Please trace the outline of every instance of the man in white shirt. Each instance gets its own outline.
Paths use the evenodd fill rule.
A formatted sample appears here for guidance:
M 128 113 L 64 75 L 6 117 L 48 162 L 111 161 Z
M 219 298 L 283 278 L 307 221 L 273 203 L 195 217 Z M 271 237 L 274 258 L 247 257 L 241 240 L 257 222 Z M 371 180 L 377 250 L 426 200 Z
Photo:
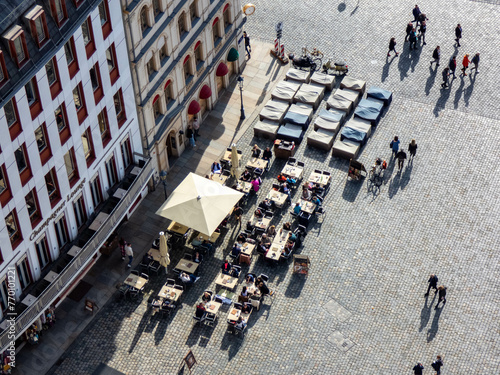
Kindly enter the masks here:
M 127 243 L 125 246 L 125 253 L 129 258 L 128 268 L 131 268 L 131 265 L 133 260 L 134 254 L 130 243 Z

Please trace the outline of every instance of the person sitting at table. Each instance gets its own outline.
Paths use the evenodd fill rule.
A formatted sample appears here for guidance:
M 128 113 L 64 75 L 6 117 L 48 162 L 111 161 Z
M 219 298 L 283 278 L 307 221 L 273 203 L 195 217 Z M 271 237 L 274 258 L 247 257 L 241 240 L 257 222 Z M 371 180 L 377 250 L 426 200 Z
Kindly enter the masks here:
M 318 196 L 314 195 L 311 200 L 311 202 L 317 205 L 318 206 L 317 209 L 320 205 L 321 206 L 322 203 Z
M 238 302 L 242 303 L 247 302 L 249 298 L 248 295 L 247 287 L 245 286 L 244 286 L 241 293 L 238 297 Z
M 235 258 L 236 259 L 240 256 L 242 248 L 240 243 L 236 242 L 233 246 L 231 252 L 231 256 Z
M 231 268 L 229 275 L 232 277 L 238 278 L 240 273 L 240 271 L 236 268 L 232 267 L 234 268 Z
M 243 317 L 239 317 L 235 324 L 235 327 L 240 330 L 244 330 L 247 325 L 247 323 L 241 318 Z
M 259 208 L 257 208 L 254 213 L 254 216 L 258 218 L 262 218 L 264 215 L 261 209 Z
M 284 182 L 281 187 L 281 191 L 286 194 L 288 195 L 288 199 L 291 200 L 291 191 L 288 185 L 288 183 Z
M 311 192 L 308 188 L 304 187 L 303 188 L 302 195 L 302 199 L 309 200 L 311 199 Z
M 261 168 L 258 167 L 254 169 L 254 173 L 259 176 L 260 175 L 264 172 L 263 171 Z M 261 177 L 257 177 L 260 181 L 258 182 L 262 183 L 262 180 L 259 178 Z
M 302 209 L 300 202 L 297 202 L 293 210 L 294 213 L 298 215 L 298 213 L 299 215 Z
M 266 286 L 262 280 L 257 286 L 260 291 L 262 295 L 268 295 L 270 293 L 270 289 Z
M 286 178 L 286 181 L 288 184 L 295 185 L 295 183 L 298 181 L 292 177 L 291 178 L 290 176 Z
M 196 263 L 201 263 L 203 259 L 203 258 L 200 254 L 199 252 L 195 252 L 195 254 L 193 258 L 193 261 Z
M 275 237 L 276 233 L 276 230 L 275 225 L 271 225 L 267 230 L 267 235 L 270 237 Z
M 240 243 L 244 243 L 246 241 L 246 237 L 245 233 L 240 233 L 237 238 L 236 241 Z
M 196 306 L 196 310 L 195 315 L 197 318 L 201 318 L 205 315 L 206 311 L 206 310 L 204 302 L 201 302 Z
M 249 303 L 244 303 L 242 308 L 241 311 L 243 313 L 251 313 L 252 309 L 251 304 Z
M 251 182 L 253 189 L 253 190 L 256 194 L 258 192 L 260 188 L 260 184 L 259 179 L 255 178 L 251 181 Z
M 192 284 L 199 280 L 200 277 L 197 277 L 193 274 L 188 274 L 185 272 L 181 272 L 179 276 L 179 279 L 186 284 Z
M 142 262 L 140 263 L 147 265 L 149 265 L 153 260 L 154 262 L 154 260 L 153 256 L 148 253 L 144 254 L 144 255 L 142 259 Z
M 271 147 L 265 147 L 267 148 L 263 151 L 262 158 L 263 160 L 267 160 L 268 162 L 272 157 L 272 152 L 270 148 Z
M 250 181 L 250 180 L 252 176 L 252 174 L 248 171 L 250 170 L 245 169 L 245 170 L 241 176 L 240 178 L 242 181 L 246 181 L 246 182 Z
M 257 246 L 257 253 L 261 254 L 263 255 L 267 253 L 268 249 L 262 242 L 263 241 L 259 241 L 258 245 Z
M 214 161 L 211 167 L 211 172 L 214 174 L 220 174 L 221 172 L 221 166 L 219 162 L 218 161 Z
M 291 248 L 287 246 L 281 251 L 282 255 L 288 257 L 291 253 L 293 248 Z
M 230 272 L 232 267 L 231 263 L 226 259 L 221 268 L 223 274 L 227 274 L 227 276 Z
M 283 229 L 286 230 L 291 230 L 291 226 L 292 227 L 290 222 L 285 222 L 283 225 Z
M 203 302 L 207 302 L 211 301 L 212 297 L 210 293 L 206 291 L 205 291 L 203 295 L 202 296 L 202 300 Z
M 274 202 L 266 197 L 259 205 L 259 207 L 264 209 L 265 210 L 270 210 L 274 209 Z
M 247 284 L 255 283 L 254 282 L 254 276 L 251 274 L 247 274 L 245 279 Z
M 213 246 L 209 241 L 205 239 L 200 246 L 204 248 L 209 252 L 211 252 L 213 250 Z
M 257 158 L 259 157 L 261 153 L 261 149 L 259 148 L 257 144 L 255 144 L 252 149 L 252 158 Z
M 268 235 L 264 233 L 261 237 L 261 241 L 264 245 L 264 246 L 268 247 L 270 246 L 272 242 Z
M 201 245 L 203 240 L 202 236 L 198 236 L 200 237 L 197 237 L 191 242 L 193 246 L 199 246 Z
M 289 232 L 288 236 L 288 240 L 294 242 L 296 242 L 297 238 L 296 234 L 292 233 L 294 232 Z

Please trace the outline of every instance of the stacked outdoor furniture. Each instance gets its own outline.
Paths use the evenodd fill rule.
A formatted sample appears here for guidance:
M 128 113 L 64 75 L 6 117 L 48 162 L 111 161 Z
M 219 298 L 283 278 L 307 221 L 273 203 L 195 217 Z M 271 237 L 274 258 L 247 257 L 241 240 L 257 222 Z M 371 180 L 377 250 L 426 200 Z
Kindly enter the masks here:
M 273 140 L 276 138 L 276 134 L 278 130 L 280 125 L 283 121 L 284 116 L 290 104 L 290 101 L 277 100 L 269 100 L 261 111 L 259 117 L 259 121 L 254 126 L 254 135 L 260 137 Z
M 299 70 L 301 69 L 290 68 L 286 74 L 286 78 L 284 78 L 288 81 L 290 80 L 295 81 L 301 83 L 309 83 L 311 73 L 309 71 Z
M 318 72 L 314 72 L 310 78 L 310 82 L 313 83 L 324 86 L 327 91 L 332 91 L 335 84 L 335 77 L 332 75 L 327 74 Z
M 299 82 L 291 81 L 280 81 L 276 86 L 272 92 L 270 97 L 274 100 L 281 100 L 289 102 L 289 103 L 293 103 L 295 94 L 299 89 L 301 85 Z
M 321 149 L 330 150 L 333 144 L 333 141 L 337 133 L 345 120 L 345 112 L 334 109 L 326 110 L 328 109 L 322 109 L 314 122 L 314 130 L 307 136 L 307 144 Z
M 297 103 L 299 102 L 310 105 L 315 109 L 317 109 L 320 103 L 324 96 L 325 88 L 324 86 L 315 84 L 314 83 L 310 84 L 303 83 L 298 90 L 295 95 L 293 101 Z
M 277 137 L 289 141 L 293 141 L 297 144 L 301 142 L 305 132 L 308 127 L 313 115 L 313 107 L 309 105 L 301 103 L 295 103 L 297 104 L 292 104 L 285 115 L 283 120 L 285 124 L 278 128 Z

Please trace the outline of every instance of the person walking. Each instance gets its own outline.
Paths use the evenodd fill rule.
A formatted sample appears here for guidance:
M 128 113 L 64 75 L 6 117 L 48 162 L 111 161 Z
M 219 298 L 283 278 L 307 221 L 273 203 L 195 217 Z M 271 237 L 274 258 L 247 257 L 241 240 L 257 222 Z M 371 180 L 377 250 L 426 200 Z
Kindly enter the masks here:
M 460 47 L 460 40 L 462 37 L 462 28 L 460 24 L 459 23 L 455 29 L 455 32 L 457 47 Z
M 390 52 L 393 51 L 394 51 L 396 56 L 400 55 L 399 54 L 395 49 L 396 44 L 397 44 L 395 39 L 394 37 L 390 39 L 389 48 L 389 50 L 387 54 L 388 57 L 391 56 Z
M 120 250 L 121 252 L 122 260 L 126 259 L 125 258 L 125 248 L 126 242 L 123 237 L 121 237 L 119 243 Z
M 420 363 L 416 363 L 418 364 L 413 367 L 414 375 L 422 375 L 422 371 L 424 368 L 422 364 Z
M 429 283 L 427 291 L 424 296 L 428 296 L 431 288 L 432 288 L 435 290 L 435 294 L 437 294 L 438 290 L 437 286 L 438 278 L 435 274 L 431 274 L 429 278 L 428 283 Z
M 410 33 L 409 42 L 410 40 L 410 50 L 418 48 L 416 46 L 417 41 L 416 30 L 414 27 Z
M 196 147 L 194 135 L 193 129 L 191 125 L 189 125 L 187 130 L 186 135 L 189 140 L 191 147 Z
M 241 219 L 243 212 L 242 208 L 238 205 L 237 205 L 233 212 L 235 216 L 235 220 L 240 223 L 239 224 L 241 227 Z
M 390 146 L 392 150 L 392 155 L 396 155 L 399 149 L 400 142 L 398 138 L 398 136 L 395 136 L 393 140 L 391 141 Z
M 438 302 L 435 308 L 436 311 L 441 301 L 443 301 L 443 308 L 446 303 L 446 292 L 447 288 L 443 285 L 442 285 L 437 288 L 438 294 Z
M 410 31 L 411 32 L 413 28 L 413 24 L 412 21 L 410 21 L 407 26 L 406 29 L 406 33 L 405 42 L 407 42 L 410 35 Z
M 436 66 L 439 66 L 440 56 L 441 55 L 440 46 L 437 46 L 433 52 L 433 54 L 432 56 L 434 60 L 430 62 L 431 67 L 433 63 L 436 63 Z
M 478 68 L 479 63 L 480 59 L 480 53 L 476 53 L 472 59 L 471 61 L 474 65 L 475 66 L 471 68 L 471 72 L 473 68 L 474 70 L 475 68 L 476 73 L 479 73 Z
M 455 73 L 456 67 L 457 65 L 456 60 L 456 56 L 453 56 L 450 60 L 448 65 L 450 73 L 451 74 L 453 74 L 453 81 L 456 78 Z
M 419 36 L 423 43 L 423 45 L 426 45 L 425 39 L 426 27 L 426 22 L 425 20 L 421 23 L 419 31 Z
M 442 358 L 439 354 L 436 359 L 431 365 L 432 366 L 435 371 L 436 369 L 436 375 L 440 375 L 441 374 L 440 371 L 441 367 L 444 365 L 443 362 Z
M 195 141 L 199 136 L 199 131 L 200 127 L 199 122 L 197 117 L 195 116 L 193 119 L 192 126 L 194 131 L 194 135 Z
M 414 140 L 413 138 L 408 147 L 408 150 L 410 154 L 410 160 L 413 161 L 413 159 L 416 153 L 417 149 L 417 145 L 415 139 Z
M 398 153 L 397 151 L 396 157 L 398 160 L 398 168 L 400 171 L 403 167 L 404 163 L 404 160 L 408 157 L 402 148 Z
M 416 22 L 416 27 L 418 27 L 419 17 L 419 16 L 421 13 L 420 9 L 419 9 L 418 5 L 415 5 L 414 9 L 413 9 L 412 13 L 414 17 L 414 20 L 411 22 Z
M 447 88 L 448 86 L 449 68 L 447 67 L 442 71 L 443 82 L 441 86 L 443 88 Z
M 460 75 L 467 76 L 466 71 L 468 69 L 469 63 L 469 54 L 465 54 L 463 59 L 462 62 L 462 74 Z
M 134 254 L 130 243 L 127 243 L 125 246 L 125 253 L 128 257 L 129 258 L 129 262 L 127 266 L 129 268 L 131 268 L 131 266 L 134 256 Z
M 248 59 L 252 58 L 251 57 L 251 51 L 250 38 L 246 32 L 245 30 L 243 33 L 245 48 L 246 52 L 248 55 Z

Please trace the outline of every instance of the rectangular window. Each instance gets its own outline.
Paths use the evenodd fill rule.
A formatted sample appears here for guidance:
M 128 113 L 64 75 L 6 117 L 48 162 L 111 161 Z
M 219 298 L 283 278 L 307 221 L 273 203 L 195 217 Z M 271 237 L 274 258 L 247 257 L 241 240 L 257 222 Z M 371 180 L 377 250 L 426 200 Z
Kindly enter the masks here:
M 116 166 L 115 161 L 114 154 L 105 164 L 106 168 L 106 172 L 108 180 L 110 187 L 111 187 L 116 184 L 117 180 Z
M 38 47 L 41 48 L 49 38 L 49 34 L 47 26 L 45 12 L 41 5 L 36 5 L 25 14 L 25 19 L 30 24 L 31 34 Z
M 150 81 L 152 78 L 152 74 L 155 73 L 154 62 L 154 56 L 148 61 L 147 66 L 147 71 L 149 79 Z
M 79 70 L 79 68 L 74 39 L 72 36 L 69 41 L 65 44 L 64 48 L 70 76 L 72 79 Z
M 55 57 L 49 61 L 45 66 L 48 81 L 51 93 L 52 99 L 54 99 L 62 90 L 58 69 L 57 62 Z
M 0 305 L 2 309 L 2 313 L 3 312 L 8 308 L 9 304 L 8 305 L 9 291 L 7 281 L 7 279 L 5 279 L 1 282 L 0 289 Z M 2 261 L 3 263 L 3 258 Z
M 70 127 L 68 126 L 66 110 L 63 102 L 55 111 L 54 114 L 56 119 L 57 127 L 59 132 L 61 143 L 62 144 L 64 144 L 71 136 Z
M 98 7 L 101 26 L 102 27 L 103 39 L 106 39 L 109 34 L 110 34 L 112 30 L 111 25 L 109 14 L 109 10 L 107 2 L 107 0 L 103 0 L 99 5 Z
M 54 224 L 59 249 L 62 249 L 69 239 L 65 215 L 63 214 Z
M 17 264 L 17 270 L 19 281 L 20 281 L 21 289 L 24 290 L 32 283 L 32 278 L 31 274 L 27 257 L 25 257 L 22 261 Z
M 90 182 L 91 193 L 93 202 L 95 209 L 102 201 L 102 194 L 99 175 L 95 179 Z
M 83 39 L 85 46 L 87 57 L 88 59 L 92 55 L 95 50 L 95 46 L 94 41 L 92 26 L 90 17 L 88 17 L 84 22 L 81 27 L 83 36 Z
M 1 203 L 3 207 L 9 202 L 12 197 L 10 186 L 8 182 L 6 171 L 3 165 L 0 168 L 0 203 Z
M 108 120 L 106 108 L 104 108 L 98 115 L 98 120 L 101 137 L 102 141 L 103 147 L 104 149 L 111 139 L 111 137 Z
M 19 224 L 16 211 L 15 212 L 15 208 L 5 219 L 6 224 L 11 244 L 13 249 L 17 247 L 22 241 L 22 234 L 20 230 Z
M 192 25 L 194 21 L 198 16 L 197 17 L 196 6 L 196 1 L 194 1 L 190 4 L 189 8 L 190 12 L 190 17 Z
M 0 88 L 8 79 L 8 73 L 6 67 L 4 56 L 2 51 L 0 49 Z
M 86 211 L 85 210 L 85 206 L 83 196 L 82 194 L 78 199 L 73 202 L 73 207 L 77 224 L 77 227 L 80 228 L 84 225 L 87 219 Z
M 32 176 L 31 170 L 30 169 L 30 165 L 27 153 L 25 144 L 23 144 L 14 152 L 17 166 L 20 174 L 21 181 L 23 186 L 29 181 Z
M 48 137 L 45 123 L 44 123 L 35 130 L 35 137 L 40 155 L 40 158 L 43 166 L 49 160 L 52 155 Z
M 80 82 L 73 90 L 73 97 L 78 117 L 79 122 L 80 124 L 84 121 L 87 116 L 87 112 L 85 104 L 85 98 L 83 94 L 83 90 L 82 85 Z
M 57 176 L 54 168 L 48 172 L 45 176 L 45 181 L 51 206 L 53 208 L 59 201 L 61 199 L 59 189 L 57 178 Z
M 118 68 L 116 54 L 114 43 L 110 45 L 110 46 L 106 51 L 106 55 L 108 66 L 110 76 L 111 84 L 113 85 L 119 77 L 119 73 Z
M 3 107 L 11 139 L 12 140 L 16 139 L 18 135 L 22 132 L 22 128 L 19 119 L 17 104 L 14 96 L 11 100 L 6 103 Z
M 124 123 L 126 120 L 126 116 L 125 109 L 123 103 L 123 97 L 121 89 L 114 95 L 114 103 L 118 124 L 120 128 Z
M 41 269 L 45 268 L 51 261 L 51 258 L 47 239 L 45 235 L 44 235 L 36 241 L 35 244 L 36 251 L 39 263 Z
M 76 160 L 73 148 L 72 148 L 64 155 L 64 159 L 68 180 L 69 181 L 71 188 L 77 182 L 79 178 L 77 164 L 76 165 Z
M 130 140 L 128 137 L 126 140 L 121 143 L 121 150 L 124 167 L 127 168 L 132 162 L 132 156 L 131 149 Z
M 63 0 L 50 0 L 50 4 L 52 15 L 56 23 L 59 28 L 63 25 L 68 18 L 68 16 L 65 1 Z
M 12 41 L 14 59 L 19 67 L 21 67 L 28 59 L 28 53 L 25 38 L 24 32 L 22 31 L 21 30 L 21 34 Z
M 9 189 L 7 181 L 3 170 L 3 165 L 0 169 L 0 194 L 2 194 L 7 190 Z
M 25 85 L 25 89 L 28 102 L 32 119 L 33 121 L 42 111 L 42 107 L 39 95 L 37 81 L 35 76 Z
M 34 188 L 33 190 L 28 193 L 25 197 L 26 206 L 27 208 L 31 223 L 33 228 L 35 228 L 37 224 L 41 221 L 42 217 L 38 202 L 36 191 Z
M 89 72 L 92 86 L 94 94 L 95 103 L 97 104 L 104 96 L 100 74 L 100 72 L 98 63 L 96 63 L 90 70 Z
M 87 166 L 90 166 L 95 159 L 95 154 L 92 141 L 92 137 L 91 133 L 90 128 L 86 128 L 88 129 L 83 133 L 81 137 L 83 146 L 84 153 L 87 164 Z

